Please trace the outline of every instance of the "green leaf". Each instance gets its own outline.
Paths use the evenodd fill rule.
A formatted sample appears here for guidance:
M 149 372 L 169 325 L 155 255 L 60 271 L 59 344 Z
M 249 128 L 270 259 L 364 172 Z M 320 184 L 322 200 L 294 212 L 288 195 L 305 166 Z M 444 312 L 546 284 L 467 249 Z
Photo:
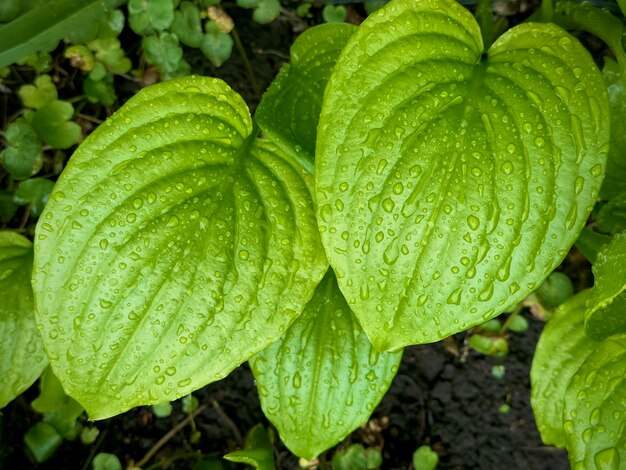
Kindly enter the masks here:
M 602 249 L 603 245 L 608 244 L 611 240 L 610 236 L 597 233 L 588 228 L 584 228 L 581 232 L 576 242 L 576 246 L 587 259 L 593 264 L 595 264 L 598 252 Z
M 94 458 L 92 464 L 92 470 L 122 470 L 123 468 L 117 456 L 113 454 L 100 452 Z
M 109 37 L 107 38 L 97 39 L 89 43 L 89 48 L 94 51 L 97 59 L 106 65 L 107 69 L 111 72 L 117 74 L 123 74 L 128 72 L 132 68 L 132 64 L 129 58 L 127 58 L 119 40 L 115 37 Z
M 490 319 L 528 296 L 564 258 L 591 211 L 601 183 L 609 138 L 608 106 L 604 82 L 588 52 L 570 35 L 552 24 L 522 24 L 508 31 L 493 44 L 484 60 L 481 33 L 472 15 L 453 0 L 394 0 L 364 21 L 342 52 L 327 87 L 319 123 L 315 166 L 318 215 L 323 243 L 349 304 L 377 350 L 392 350 L 408 344 L 432 342 Z M 557 197 L 565 190 L 569 197 Z
M 341 22 L 345 21 L 347 16 L 347 11 L 345 6 L 341 5 L 325 5 L 322 12 L 323 19 L 326 23 Z
M 566 446 L 572 468 L 618 469 L 623 467 L 623 463 L 626 459 L 626 449 L 624 445 L 626 420 L 624 405 L 626 395 L 626 334 L 612 336 L 602 341 L 582 364 L 571 380 L 565 394 L 564 412 L 566 437 Z
M 260 470 L 275 470 L 273 454 L 273 446 L 269 435 L 263 424 L 257 424 L 251 429 L 246 437 L 244 449 L 226 454 L 223 458 L 233 462 L 244 463 Z
M 111 74 L 107 74 L 102 80 L 96 81 L 87 76 L 83 82 L 83 91 L 85 95 L 90 102 L 99 102 L 107 106 L 110 106 L 114 104 L 117 98 L 114 85 L 113 77 Z
M 567 299 L 574 295 L 574 287 L 572 282 L 566 274 L 555 271 L 545 280 L 535 292 L 535 294 L 542 306 L 548 309 L 553 309 L 559 306 Z
M 605 205 L 602 208 L 598 214 L 597 219 L 597 224 L 599 231 L 605 232 L 611 234 L 619 233 L 626 230 L 626 192 L 625 192 L 615 197 Z
M 188 74 L 189 70 L 189 64 L 183 59 L 183 52 L 176 35 L 166 32 L 156 36 L 145 36 L 142 42 L 145 56 L 147 62 L 157 66 L 166 79 Z
M 183 1 L 180 5 L 179 9 L 174 13 L 174 19 L 170 29 L 172 33 L 176 34 L 182 43 L 190 47 L 196 48 L 200 46 L 203 38 L 202 26 L 200 19 L 200 11 L 196 5 L 188 1 Z
M 537 427 L 544 443 L 564 448 L 566 438 L 563 426 L 564 415 L 564 396 L 571 379 L 585 360 L 597 347 L 599 343 L 586 336 L 583 324 L 587 301 L 591 295 L 591 290 L 587 289 L 570 298 L 557 309 L 545 327 L 537 344 L 530 374 L 531 384 L 531 403 L 535 416 Z
M 275 79 L 265 93 L 255 115 L 255 120 L 263 131 L 267 135 L 287 152 L 294 153 L 300 160 L 308 160 L 311 167 L 314 159 L 317 127 L 325 88 L 339 54 L 356 28 L 348 24 L 330 24 L 316 26 L 307 30 L 300 35 L 291 47 L 289 64 L 283 66 Z
M 600 340 L 615 333 L 624 331 L 626 327 L 626 277 L 626 232 L 614 236 L 610 242 L 602 247 L 592 268 L 594 275 L 594 285 L 588 305 L 589 308 L 585 320 L 585 328 L 588 335 L 596 340 Z
M 310 460 L 339 442 L 366 421 L 389 387 L 400 362 L 402 351 L 381 354 L 375 351 L 347 305 L 337 285 L 334 274 L 329 270 L 301 315 L 282 338 L 250 360 L 264 413 L 277 429 L 283 442 L 295 454 Z
M 313 212 L 310 177 L 272 144 L 254 138 L 249 111 L 242 98 L 219 79 L 188 77 L 163 83 L 142 90 L 85 140 L 69 161 L 37 226 L 34 281 L 38 292 L 37 309 L 52 367 L 68 393 L 86 408 L 91 419 L 100 419 L 120 413 L 134 406 L 174 400 L 220 378 L 278 338 L 304 308 L 327 267 Z
M 21 7 L 21 0 L 5 0 L 0 3 L 0 22 L 4 23 L 9 22 L 15 19 L 19 15 Z
M 28 388 L 40 376 L 47 362 L 40 334 L 36 327 L 33 300 L 33 294 L 30 282 L 32 266 L 32 244 L 28 239 L 14 232 L 0 231 L 0 409 Z
M 609 58 L 605 58 L 605 65 L 603 69 L 604 78 L 608 91 L 610 104 L 611 124 L 611 138 L 607 163 L 606 177 L 601 188 L 601 196 L 605 199 L 610 200 L 619 195 L 626 192 L 626 94 L 624 90 L 624 83 L 618 64 Z
M 4 223 L 8 222 L 15 214 L 18 207 L 13 200 L 14 196 L 12 192 L 4 191 L 0 190 L 0 220 Z
M 0 28 L 0 67 L 12 64 L 38 51 L 49 52 L 55 48 L 59 40 L 71 36 L 81 36 L 82 42 L 88 42 L 90 36 L 95 36 L 97 20 L 105 14 L 123 3 L 123 0 L 53 0 L 43 3 L 27 12 L 10 23 Z
M 28 430 L 24 437 L 24 443 L 33 456 L 37 463 L 41 463 L 51 458 L 62 443 L 63 439 L 53 427 L 47 423 L 43 422 L 37 423 Z
M 41 75 L 34 80 L 34 85 L 27 84 L 20 87 L 18 93 L 25 107 L 40 109 L 54 101 L 58 98 L 57 90 L 49 75 Z
M 230 34 L 219 32 L 208 32 L 203 36 L 200 48 L 203 53 L 215 67 L 219 67 L 231 56 L 233 44 L 233 40 Z
M 172 0 L 130 0 L 128 4 L 128 22 L 131 29 L 139 35 L 144 35 L 165 30 L 171 25 L 174 19 L 174 4 Z
M 31 126 L 25 120 L 21 119 L 10 124 L 5 132 L 5 136 L 8 146 L 1 154 L 3 164 L 12 177 L 19 180 L 27 178 L 36 173 L 40 170 L 43 163 L 43 155 L 37 135 Z
M 273 21 L 278 17 L 280 13 L 282 8 L 279 0 L 261 0 L 256 7 L 253 12 L 252 19 L 257 23 L 261 24 L 265 24 L 269 23 Z
M 30 205 L 30 213 L 32 217 L 38 217 L 42 212 L 48 200 L 54 186 L 53 182 L 44 178 L 31 178 L 20 183 L 14 195 L 14 202 L 19 205 Z
M 154 415 L 158 418 L 165 418 L 170 416 L 173 408 L 171 402 L 165 402 L 152 405 L 152 410 Z
M 71 102 L 56 100 L 35 111 L 32 117 L 31 124 L 33 128 L 44 142 L 54 148 L 61 149 L 66 149 L 78 143 L 81 137 L 82 130 L 80 126 L 75 122 L 70 121 L 74 113 L 74 109 Z
M 374 448 L 369 448 L 365 449 L 362 444 L 352 444 L 345 450 L 336 452 L 332 460 L 332 470 L 374 470 L 380 468 L 382 464 L 382 456 L 379 450 Z
M 439 457 L 437 453 L 430 448 L 432 447 L 425 445 L 421 446 L 413 453 L 412 460 L 414 470 L 435 470 L 437 467 L 439 461 Z

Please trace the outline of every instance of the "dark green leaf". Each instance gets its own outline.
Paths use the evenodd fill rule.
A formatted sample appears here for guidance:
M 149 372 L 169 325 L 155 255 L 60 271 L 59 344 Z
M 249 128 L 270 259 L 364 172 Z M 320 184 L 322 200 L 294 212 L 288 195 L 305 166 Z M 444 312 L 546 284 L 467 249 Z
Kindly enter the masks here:
M 75 122 L 70 121 L 74 113 L 74 109 L 71 103 L 66 101 L 56 100 L 37 110 L 32 116 L 31 125 L 41 139 L 47 144 L 54 148 L 61 149 L 66 149 L 78 143 L 81 137 L 81 127 Z
M 567 254 L 594 205 L 603 176 L 609 137 L 609 111 L 605 84 L 590 55 L 575 38 L 552 24 L 522 24 L 508 31 L 495 42 L 484 60 L 481 33 L 471 14 L 453 0 L 395 0 L 365 19 L 343 50 L 327 86 L 319 125 L 315 167 L 318 217 L 326 252 L 349 304 L 377 350 L 392 350 L 405 345 L 435 341 L 495 317 L 530 294 Z
M 44 178 L 31 178 L 20 183 L 14 195 L 14 202 L 20 205 L 30 205 L 30 215 L 37 218 L 42 212 L 48 200 L 54 186 L 53 182 Z
M 165 30 L 171 25 L 174 19 L 174 4 L 172 0 L 130 0 L 128 4 L 128 22 L 131 29 L 136 33 L 144 36 L 148 34 Z
M 322 12 L 323 19 L 327 23 L 342 22 L 346 20 L 347 15 L 347 11 L 345 6 L 341 5 L 325 5 Z
M 576 246 L 587 259 L 593 264 L 595 264 L 597 254 L 605 244 L 608 244 L 611 240 L 610 236 L 600 234 L 585 227 L 581 232 L 576 242 Z
M 14 197 L 13 193 L 6 191 L 0 191 L 0 221 L 4 223 L 8 222 L 15 214 L 17 210 L 18 206 L 14 203 Z
M 41 168 L 43 161 L 43 155 L 37 135 L 31 126 L 25 120 L 19 120 L 8 125 L 5 135 L 8 145 L 6 149 L 0 154 L 4 166 L 14 179 L 25 179 L 38 172 Z
M 21 0 L 3 0 L 0 4 L 0 23 L 9 22 L 13 20 L 19 15 L 21 7 Z
M 557 307 L 574 294 L 574 287 L 572 282 L 566 274 L 555 271 L 547 278 L 535 292 L 535 294 L 542 306 L 548 309 L 553 309 Z
M 345 450 L 336 452 L 332 460 L 332 470 L 374 470 L 379 468 L 382 464 L 382 456 L 379 450 L 372 448 L 365 449 L 362 444 L 352 444 Z
M 32 242 L 14 232 L 0 231 L 0 409 L 28 388 L 40 376 L 47 362 L 40 334 L 36 327 L 32 291 L 30 284 L 32 265 Z
M 97 81 L 93 80 L 89 77 L 86 77 L 83 82 L 83 91 L 85 95 L 90 102 L 99 102 L 107 106 L 113 105 L 117 98 L 114 85 L 113 78 L 109 73 L 101 80 Z
M 308 160 L 311 167 L 314 159 L 317 127 L 325 88 L 339 54 L 356 28 L 348 24 L 332 24 L 313 27 L 301 34 L 291 47 L 289 64 L 283 67 L 264 95 L 255 115 L 255 120 L 266 134 L 286 151 L 294 154 L 302 160 Z
M 284 444 L 298 456 L 311 459 L 339 442 L 366 421 L 389 387 L 400 362 L 402 351 L 381 354 L 375 351 L 347 305 L 337 285 L 334 274 L 330 270 L 316 289 L 304 311 L 281 339 L 252 358 L 250 362 L 255 376 L 264 413 L 277 429 Z
M 68 393 L 84 405 L 92 419 L 106 418 L 135 406 L 174 400 L 222 377 L 282 335 L 305 306 L 327 267 L 316 224 L 310 187 L 313 179 L 276 148 L 265 141 L 253 140 L 251 117 L 244 100 L 219 79 L 187 77 L 143 89 L 86 139 L 70 159 L 38 224 L 34 279 L 39 293 L 37 312 L 53 368 Z
M 589 308 L 585 320 L 585 328 L 588 335 L 596 340 L 600 340 L 615 333 L 625 331 L 626 325 L 626 232 L 614 236 L 610 242 L 602 247 L 593 266 L 594 280 L 594 285 L 588 305 Z
M 221 66 L 231 55 L 233 44 L 233 40 L 229 33 L 218 32 L 208 32 L 203 36 L 200 48 L 204 55 L 208 58 L 211 63 L 217 67 Z
M 273 446 L 267 431 L 262 424 L 258 424 L 251 429 L 246 437 L 245 445 L 243 450 L 236 451 L 229 453 L 224 456 L 225 459 L 234 462 L 244 463 L 253 467 L 259 470 L 275 470 L 273 454 Z
M 599 231 L 605 232 L 611 234 L 615 234 L 626 230 L 626 192 L 612 198 L 607 204 L 602 207 L 597 217 L 597 223 Z
M 16 19 L 7 25 L 0 27 L 0 67 L 12 64 L 37 51 L 49 52 L 54 49 L 59 40 L 69 36 L 81 36 L 82 42 L 88 42 L 90 36 L 95 36 L 97 20 L 104 14 L 122 4 L 124 0 L 50 0 L 31 10 Z
M 172 33 L 176 34 L 182 43 L 191 47 L 199 47 L 202 41 L 203 37 L 202 27 L 200 19 L 200 11 L 196 5 L 188 1 L 183 1 L 174 15 L 174 19 L 170 29 Z
M 47 423 L 43 422 L 37 423 L 28 430 L 24 437 L 24 441 L 27 448 L 31 453 L 37 463 L 41 463 L 49 459 L 56 451 L 62 443 L 63 439 L 53 427 Z
M 92 470 L 122 470 L 122 466 L 117 456 L 113 454 L 100 452 L 94 458 L 92 464 Z
M 531 402 L 537 425 L 544 443 L 564 447 L 566 438 L 563 426 L 565 392 L 571 379 L 583 362 L 597 347 L 599 343 L 586 336 L 583 325 L 586 301 L 590 298 L 591 290 L 585 290 L 572 297 L 559 307 L 547 324 L 543 331 L 536 348 L 531 370 Z

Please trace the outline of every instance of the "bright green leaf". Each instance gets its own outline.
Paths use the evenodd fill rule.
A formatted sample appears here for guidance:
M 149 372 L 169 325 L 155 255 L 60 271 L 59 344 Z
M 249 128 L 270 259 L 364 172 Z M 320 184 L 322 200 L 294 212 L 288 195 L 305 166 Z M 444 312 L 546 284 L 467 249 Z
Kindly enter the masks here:
M 294 454 L 310 460 L 339 442 L 365 422 L 390 385 L 400 362 L 402 351 L 381 354 L 375 351 L 351 312 L 338 288 L 334 274 L 330 270 L 319 285 L 303 313 L 280 340 L 258 354 L 250 361 L 257 384 L 264 413 L 277 429 L 283 442 Z
M 593 207 L 603 176 L 609 135 L 608 104 L 603 80 L 588 52 L 571 35 L 551 24 L 522 24 L 508 31 L 493 44 L 484 60 L 480 29 L 469 12 L 452 0 L 393 0 L 364 21 L 343 50 L 327 86 L 319 125 L 315 168 L 318 215 L 323 243 L 349 304 L 377 350 L 392 350 L 408 344 L 433 342 L 494 317 L 530 294 L 566 255 Z
M 313 163 L 315 151 L 316 133 L 324 90 L 339 54 L 356 28 L 348 24 L 331 24 L 313 27 L 301 34 L 291 47 L 289 64 L 285 65 L 265 93 L 255 115 L 255 120 L 266 134 L 286 151 L 295 154 L 297 158 L 309 160 L 308 166 Z
M 32 291 L 30 281 L 32 266 L 32 243 L 24 237 L 13 232 L 0 231 L 0 409 L 26 390 L 40 376 L 47 362 L 40 334 L 36 327 Z
M 586 301 L 590 298 L 591 290 L 585 290 L 572 297 L 559 307 L 546 325 L 537 345 L 530 374 L 531 382 L 531 404 L 535 415 L 536 423 L 544 443 L 564 447 L 566 438 L 563 426 L 564 398 L 568 384 L 583 362 L 599 344 L 586 336 L 583 325 Z
M 233 40 L 230 34 L 219 32 L 208 32 L 203 36 L 200 48 L 203 53 L 215 67 L 219 67 L 231 56 L 233 44 Z
M 20 205 L 30 205 L 30 215 L 37 218 L 42 212 L 48 200 L 54 186 L 53 182 L 44 178 L 32 178 L 21 182 L 14 195 L 14 202 Z
M 592 268 L 594 275 L 594 285 L 588 304 L 589 309 L 585 319 L 585 328 L 588 335 L 595 339 L 600 340 L 615 333 L 625 331 L 626 325 L 626 232 L 614 236 L 609 244 L 603 246 L 598 255 L 595 263 Z
M 233 462 L 244 463 L 253 467 L 259 470 L 275 470 L 273 454 L 273 446 L 269 435 L 263 424 L 258 424 L 251 429 L 246 437 L 244 448 L 243 450 L 235 451 L 225 455 L 225 459 Z
M 165 30 L 171 25 L 174 19 L 174 4 L 172 0 L 130 0 L 128 4 L 128 22 L 131 29 L 136 33 L 140 35 L 144 35 Z
M 280 13 L 282 8 L 279 0 L 261 0 L 256 7 L 253 12 L 252 18 L 256 22 L 260 24 L 265 24 L 269 23 L 273 21 L 278 17 Z
M 81 430 L 80 438 L 82 445 L 88 445 L 93 444 L 96 440 L 100 433 L 99 429 L 95 427 L 86 427 Z
M 249 111 L 241 97 L 218 79 L 189 76 L 143 89 L 85 140 L 72 157 L 58 182 L 37 228 L 34 281 L 36 285 L 38 316 L 53 368 L 69 394 L 85 406 L 91 419 L 102 419 L 136 406 L 174 400 L 227 375 L 230 371 L 277 339 L 301 312 L 327 267 L 316 224 L 310 187 L 312 179 L 274 145 L 254 139 Z
M 626 457 L 625 435 L 626 417 L 624 406 L 626 399 L 626 334 L 612 336 L 602 341 L 582 364 L 571 380 L 565 394 L 564 410 L 563 414 L 567 449 L 572 468 L 617 470 L 623 467 Z M 576 351 L 577 357 L 581 353 Z
M 626 192 L 626 95 L 620 69 L 617 63 L 606 57 L 603 72 L 608 91 L 610 103 L 611 121 L 611 138 L 607 163 L 606 177 L 601 188 L 601 196 L 605 199 L 610 200 L 619 195 Z
M 619 233 L 626 230 L 626 192 L 614 197 L 605 205 L 602 208 L 598 214 L 597 219 L 597 224 L 599 231 L 605 232 L 611 234 Z
M 347 11 L 345 6 L 341 5 L 325 5 L 323 9 L 322 14 L 323 18 L 326 23 L 341 22 L 345 21 L 347 17 Z
M 123 0 L 55 0 L 42 3 L 0 29 L 0 67 L 12 64 L 38 51 L 49 52 L 55 48 L 59 40 L 71 36 L 76 42 L 87 42 L 95 37 L 97 20 L 105 14 L 123 3 Z
M 37 110 L 33 115 L 31 122 L 33 128 L 44 142 L 54 148 L 61 149 L 66 149 L 78 143 L 81 137 L 81 127 L 75 122 L 70 121 L 74 113 L 74 109 L 71 103 L 66 101 L 56 100 Z
M 41 168 L 43 161 L 43 155 L 37 135 L 31 126 L 25 120 L 19 120 L 10 124 L 5 132 L 5 136 L 8 146 L 0 155 L 4 166 L 14 179 L 25 179 L 38 172 Z
M 74 400 L 66 394 L 60 382 L 53 372 L 51 368 L 47 367 L 42 374 L 39 385 L 40 390 L 39 395 L 31 404 L 34 410 L 40 413 L 49 413 L 59 409 L 73 407 Z
M 174 14 L 174 19 L 170 29 L 172 33 L 176 34 L 182 43 L 190 47 L 199 47 L 202 41 L 203 37 L 202 27 L 200 19 L 200 11 L 196 5 L 188 1 L 183 1 L 178 9 Z
M 40 109 L 56 100 L 58 96 L 56 88 L 49 75 L 42 75 L 36 78 L 33 85 L 28 84 L 20 87 L 18 93 L 25 107 Z
M 335 453 L 332 460 L 332 470 L 374 470 L 380 468 L 382 464 L 382 456 L 379 450 L 374 448 L 369 448 L 365 449 L 362 444 L 352 444 L 346 449 Z
M 94 458 L 92 464 L 92 470 L 122 470 L 123 468 L 119 459 L 116 455 L 108 453 L 100 452 Z
M 165 418 L 170 416 L 173 408 L 171 402 L 162 402 L 164 403 L 159 403 L 152 405 L 152 410 L 154 415 L 158 418 Z
M 132 64 L 129 58 L 127 58 L 119 40 L 115 37 L 108 37 L 110 38 L 97 39 L 89 43 L 89 48 L 95 52 L 96 59 L 105 64 L 108 70 L 116 74 L 122 74 L 126 73 L 132 68 Z
M 424 445 L 421 446 L 413 453 L 412 460 L 414 470 L 435 470 L 437 466 L 439 461 L 439 456 L 430 446 Z

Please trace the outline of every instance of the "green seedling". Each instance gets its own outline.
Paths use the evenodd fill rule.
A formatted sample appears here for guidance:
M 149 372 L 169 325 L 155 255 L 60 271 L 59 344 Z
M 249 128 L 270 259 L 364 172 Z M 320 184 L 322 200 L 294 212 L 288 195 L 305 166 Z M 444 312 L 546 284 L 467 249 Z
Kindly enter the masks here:
M 326 23 L 341 22 L 345 21 L 347 17 L 347 11 L 345 6 L 341 5 L 325 5 L 323 9 L 322 14 L 323 18 Z
M 24 442 L 26 447 L 33 456 L 37 463 L 42 463 L 52 457 L 63 441 L 63 439 L 55 429 L 49 424 L 45 422 L 38 422 L 27 431 L 24 437 Z
M 89 445 L 93 444 L 96 440 L 100 433 L 99 429 L 96 427 L 85 427 L 81 430 L 80 437 L 81 443 L 85 445 Z
M 534 294 L 541 305 L 547 309 L 552 310 L 560 305 L 574 294 L 574 288 L 572 283 L 568 276 L 560 272 L 553 272 L 535 292 Z
M 414 470 L 435 470 L 439 462 L 439 455 L 429 446 L 425 445 L 419 447 L 413 454 L 412 458 L 412 462 Z
M 493 377 L 499 380 L 503 379 L 505 375 L 505 366 L 500 364 L 501 365 L 496 365 L 492 366 L 491 371 Z
M 482 354 L 499 358 L 503 358 L 507 356 L 509 349 L 508 343 L 506 339 L 501 337 L 484 336 L 482 335 L 474 334 L 469 339 L 468 343 L 471 348 Z
M 370 470 L 374 470 L 380 468 L 382 464 L 382 456 L 379 450 L 374 448 L 365 448 L 360 444 L 352 444 L 347 449 L 335 452 L 332 461 L 332 470 L 351 470 L 355 469 Z
M 122 470 L 122 466 L 121 463 L 116 455 L 108 453 L 100 452 L 94 456 L 92 463 L 92 470 Z
M 153 405 L 152 406 L 152 411 L 154 415 L 158 418 L 165 418 L 170 416 L 172 412 L 172 404 L 169 402 L 165 402 Z
M 173 0 L 129 0 L 128 7 L 128 22 L 131 29 L 139 35 L 145 35 L 163 31 L 170 27 L 174 19 L 174 4 Z

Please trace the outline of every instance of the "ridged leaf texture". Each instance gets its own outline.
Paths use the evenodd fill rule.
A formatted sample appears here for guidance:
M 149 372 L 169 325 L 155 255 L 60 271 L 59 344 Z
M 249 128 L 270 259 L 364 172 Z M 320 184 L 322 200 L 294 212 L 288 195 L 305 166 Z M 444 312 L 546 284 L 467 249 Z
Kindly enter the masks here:
M 585 328 L 588 335 L 595 339 L 600 340 L 618 332 L 626 332 L 626 232 L 614 235 L 611 242 L 602 247 L 593 266 L 594 280 L 594 285 L 591 296 L 588 302 L 588 311 L 585 318 Z
M 0 236 L 0 409 L 28 388 L 41 374 L 47 363 L 40 334 L 36 327 L 31 280 L 33 257 L 32 242 L 15 232 L 1 231 Z
M 264 413 L 277 429 L 285 445 L 298 456 L 311 459 L 339 442 L 366 421 L 389 387 L 401 360 L 402 351 L 380 353 L 374 350 L 368 338 L 358 324 L 339 289 L 333 271 L 329 270 L 317 289 L 302 315 L 295 321 L 283 337 L 250 360 Z
M 588 52 L 571 35 L 551 24 L 523 24 L 505 32 L 484 55 L 480 29 L 470 13 L 452 0 L 393 0 L 364 21 L 343 50 L 327 86 L 318 131 L 315 168 L 318 217 L 323 242 L 343 293 L 375 347 L 385 351 L 409 344 L 435 341 L 491 318 L 526 297 L 559 263 L 575 240 L 595 202 L 603 176 L 609 139 L 608 102 L 604 83 Z
M 339 54 L 357 27 L 346 23 L 333 23 L 316 26 L 307 30 L 299 36 L 290 49 L 290 63 L 284 65 L 264 95 L 255 115 L 255 120 L 264 132 L 287 151 L 293 153 L 310 162 L 311 166 L 314 158 L 316 141 L 316 132 L 325 88 Z
M 327 267 L 316 224 L 311 191 L 311 176 L 268 141 L 256 139 L 249 112 L 241 97 L 220 80 L 200 77 L 185 77 L 142 90 L 83 142 L 64 171 L 37 226 L 34 280 L 38 316 L 53 370 L 69 394 L 84 406 L 91 419 L 106 418 L 135 406 L 173 400 L 220 378 L 282 335 L 304 308 Z
M 626 460 L 626 410 L 624 404 L 626 400 L 626 334 L 618 334 L 605 339 L 583 363 L 577 373 L 573 376 L 565 395 L 564 424 L 567 439 L 566 445 L 572 469 L 601 469 L 618 470 L 624 467 Z
M 530 376 L 531 380 L 531 403 L 539 432 L 544 443 L 564 448 L 566 439 L 564 428 L 564 396 L 571 379 L 585 360 L 600 343 L 585 336 L 584 319 L 586 307 L 591 291 L 585 290 L 570 298 L 556 310 L 544 329 L 535 350 Z

